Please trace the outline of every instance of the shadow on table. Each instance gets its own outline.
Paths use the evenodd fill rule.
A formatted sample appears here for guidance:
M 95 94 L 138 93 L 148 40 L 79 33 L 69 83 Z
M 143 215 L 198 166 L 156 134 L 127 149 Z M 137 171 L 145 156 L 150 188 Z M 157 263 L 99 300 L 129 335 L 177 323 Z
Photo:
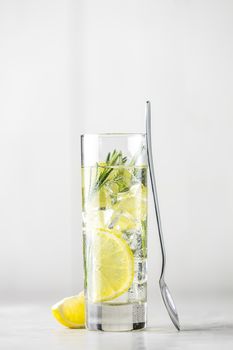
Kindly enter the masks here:
M 197 325 L 193 326 L 192 325 L 183 327 L 182 330 L 184 332 L 203 332 L 212 333 L 210 332 L 217 333 L 222 333 L 220 332 L 227 333 L 233 335 L 233 323 L 223 323 L 217 322 L 215 323 L 210 323 L 201 325 Z
M 172 326 L 156 327 L 148 327 L 145 332 L 164 333 L 169 334 L 173 334 L 177 333 L 178 334 L 186 332 L 215 332 L 213 333 L 222 332 L 228 332 L 233 335 L 233 322 L 228 323 L 224 322 L 216 321 L 218 322 L 213 322 L 200 325 L 181 325 L 181 331 L 179 332 L 173 327 Z

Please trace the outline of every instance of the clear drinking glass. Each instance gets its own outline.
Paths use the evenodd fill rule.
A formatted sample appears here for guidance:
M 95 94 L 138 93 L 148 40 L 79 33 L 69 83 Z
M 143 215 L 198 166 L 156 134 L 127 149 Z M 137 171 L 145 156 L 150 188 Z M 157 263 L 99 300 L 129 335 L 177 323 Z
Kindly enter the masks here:
M 144 134 L 86 134 L 81 136 L 82 168 L 82 192 L 83 238 L 84 272 L 85 277 L 84 284 L 86 304 L 86 327 L 91 330 L 118 331 L 126 331 L 145 328 L 146 324 L 147 278 L 147 171 L 146 138 Z

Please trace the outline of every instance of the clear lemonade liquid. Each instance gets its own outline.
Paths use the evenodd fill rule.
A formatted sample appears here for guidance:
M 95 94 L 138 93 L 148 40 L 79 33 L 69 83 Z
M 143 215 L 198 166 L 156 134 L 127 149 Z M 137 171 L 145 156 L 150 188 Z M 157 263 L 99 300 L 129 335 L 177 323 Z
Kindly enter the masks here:
M 147 293 L 147 268 L 146 264 L 147 258 L 147 166 L 135 166 L 133 160 L 129 160 L 116 150 L 108 154 L 105 162 L 98 163 L 91 167 L 82 167 L 82 194 L 83 240 L 86 308 L 87 327 L 91 329 L 108 330 L 124 330 L 145 328 L 145 313 Z

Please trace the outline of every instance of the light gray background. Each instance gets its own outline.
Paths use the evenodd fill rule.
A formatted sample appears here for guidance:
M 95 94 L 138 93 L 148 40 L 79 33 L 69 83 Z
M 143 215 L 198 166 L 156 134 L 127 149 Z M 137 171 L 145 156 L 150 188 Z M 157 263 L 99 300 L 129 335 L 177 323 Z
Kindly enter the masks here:
M 149 98 L 152 102 L 154 147 L 157 180 L 168 259 L 167 279 L 178 304 L 184 296 L 199 295 L 207 299 L 210 294 L 225 295 L 233 292 L 233 167 L 232 162 L 233 140 L 232 136 L 233 118 L 233 4 L 231 0 L 124 1 L 90 0 L 48 0 L 33 1 L 0 0 L 0 231 L 1 235 L 0 254 L 0 300 L 23 301 L 48 299 L 53 302 L 82 290 L 82 275 L 80 161 L 80 149 L 79 134 L 85 132 L 144 132 L 144 101 Z M 152 208 L 149 235 L 149 298 L 159 298 L 158 290 L 154 288 L 159 276 L 160 266 L 160 254 Z

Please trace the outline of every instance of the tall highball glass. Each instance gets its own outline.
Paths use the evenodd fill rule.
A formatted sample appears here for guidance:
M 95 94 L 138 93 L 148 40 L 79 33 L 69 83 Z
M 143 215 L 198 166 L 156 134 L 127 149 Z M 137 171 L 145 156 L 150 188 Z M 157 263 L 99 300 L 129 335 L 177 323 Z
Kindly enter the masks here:
M 91 330 L 116 331 L 126 331 L 145 328 L 146 324 L 147 278 L 147 169 L 146 138 L 144 134 L 86 134 L 81 136 L 82 168 L 82 205 L 83 227 L 84 284 L 86 307 L 86 327 Z

